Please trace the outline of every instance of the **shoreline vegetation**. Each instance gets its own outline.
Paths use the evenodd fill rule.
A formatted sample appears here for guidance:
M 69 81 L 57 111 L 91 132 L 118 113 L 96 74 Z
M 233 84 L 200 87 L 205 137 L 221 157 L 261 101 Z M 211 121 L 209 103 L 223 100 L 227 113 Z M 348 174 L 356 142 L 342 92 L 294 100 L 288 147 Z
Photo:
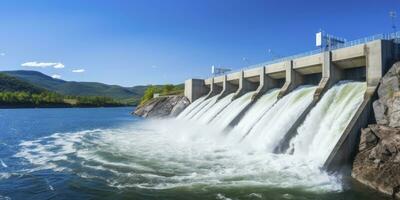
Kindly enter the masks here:
M 144 95 L 142 97 L 138 106 L 141 106 L 153 99 L 155 94 L 159 94 L 161 96 L 159 97 L 168 96 L 183 95 L 184 93 L 184 85 L 182 84 L 177 85 L 167 84 L 168 85 L 158 86 L 150 86 L 144 91 Z
M 27 105 L 16 105 L 10 106 L 0 105 L 0 110 L 3 109 L 44 109 L 69 108 L 110 108 L 127 107 L 131 107 L 135 108 L 137 106 L 131 105 L 111 106 L 79 106 L 61 105 L 41 105 L 37 106 Z
M 0 108 L 36 108 L 47 107 L 45 108 L 53 107 L 51 108 L 60 107 L 64 108 L 73 107 L 117 107 L 128 106 L 129 104 L 116 100 L 110 97 L 96 96 L 84 96 L 64 95 L 51 91 L 42 88 L 30 83 L 8 75 L 0 72 Z
M 132 105 L 125 104 L 108 97 L 86 96 L 82 96 L 77 97 L 73 96 L 65 96 L 58 94 L 50 92 L 35 93 L 23 92 L 0 92 L 0 108 L 54 108 L 58 107 L 62 108 L 77 107 L 117 107 L 130 106 Z
M 70 82 L 53 78 L 35 71 L 9 71 L 5 73 L 0 72 L 0 109 L 5 108 L 79 108 L 102 107 L 121 107 L 142 105 L 152 100 L 155 95 L 159 93 L 160 97 L 165 96 L 182 95 L 184 91 L 184 84 L 174 85 L 170 84 L 164 85 L 136 86 L 130 88 L 135 88 L 135 95 L 129 96 L 127 92 L 124 97 L 121 97 L 120 89 L 129 90 L 120 86 L 113 86 L 100 83 L 78 82 Z M 118 88 L 114 92 L 110 92 L 110 88 Z M 57 84 L 61 84 L 56 87 L 52 87 Z M 71 83 L 75 87 L 70 87 Z

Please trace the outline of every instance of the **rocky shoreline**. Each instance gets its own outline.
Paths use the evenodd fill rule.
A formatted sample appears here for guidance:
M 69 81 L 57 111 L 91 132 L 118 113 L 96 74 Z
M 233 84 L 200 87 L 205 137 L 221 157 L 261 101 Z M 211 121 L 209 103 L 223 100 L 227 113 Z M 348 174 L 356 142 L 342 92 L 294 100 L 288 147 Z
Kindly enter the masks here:
M 381 192 L 400 199 L 400 62 L 396 62 L 381 80 L 378 90 L 378 94 L 379 98 L 373 104 L 376 124 L 371 124 L 366 128 L 361 130 L 360 142 L 359 147 L 359 151 L 353 163 L 352 177 L 364 184 Z
M 155 118 L 172 117 L 176 116 L 186 108 L 190 103 L 190 102 L 185 96 L 179 95 L 175 95 L 177 96 L 170 96 L 160 97 L 154 98 L 145 103 L 145 104 L 138 106 L 134 112 L 135 115 L 142 117 L 151 118 Z

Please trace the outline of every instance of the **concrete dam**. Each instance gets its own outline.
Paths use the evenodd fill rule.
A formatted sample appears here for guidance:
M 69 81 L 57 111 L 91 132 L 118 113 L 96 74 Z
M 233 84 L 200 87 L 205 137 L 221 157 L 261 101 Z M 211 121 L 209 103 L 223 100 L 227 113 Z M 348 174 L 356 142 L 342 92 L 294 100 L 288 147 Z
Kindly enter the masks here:
M 222 130 L 226 133 L 225 139 L 231 142 L 242 143 L 246 146 L 273 154 L 286 154 L 306 159 L 318 166 L 331 171 L 339 170 L 350 165 L 356 152 L 361 128 L 365 127 L 374 118 L 372 112 L 372 104 L 381 78 L 398 57 L 398 46 L 395 38 L 382 38 L 320 52 L 311 55 L 294 57 L 260 65 L 249 69 L 206 79 L 190 79 L 185 82 L 185 95 L 192 103 L 177 117 L 181 119 L 206 124 Z

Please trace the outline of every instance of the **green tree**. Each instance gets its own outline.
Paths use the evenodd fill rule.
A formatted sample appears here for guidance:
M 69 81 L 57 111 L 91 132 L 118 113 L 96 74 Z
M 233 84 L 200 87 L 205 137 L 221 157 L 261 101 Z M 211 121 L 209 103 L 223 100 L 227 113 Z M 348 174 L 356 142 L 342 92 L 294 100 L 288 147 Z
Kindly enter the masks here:
M 175 85 L 169 84 L 165 85 L 164 85 L 162 89 L 162 93 L 163 95 L 167 95 L 174 90 L 175 87 L 173 86 Z

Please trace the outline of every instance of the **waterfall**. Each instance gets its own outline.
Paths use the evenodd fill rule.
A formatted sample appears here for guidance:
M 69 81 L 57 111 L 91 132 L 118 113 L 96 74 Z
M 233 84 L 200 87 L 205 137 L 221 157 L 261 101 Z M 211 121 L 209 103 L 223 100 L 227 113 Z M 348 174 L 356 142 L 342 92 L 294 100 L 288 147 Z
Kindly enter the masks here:
M 201 97 L 192 103 L 177 116 L 178 120 L 179 119 L 185 118 L 188 115 L 194 110 L 205 100 L 206 96 L 202 96 L 204 97 Z
M 348 124 L 349 124 L 352 118 L 363 101 L 363 96 L 366 90 L 366 83 L 354 82 L 340 82 L 327 91 L 323 97 L 311 111 L 306 118 L 303 124 L 297 130 L 298 134 L 291 140 L 289 152 L 293 152 L 293 155 L 307 158 L 318 164 L 322 165 L 326 160 Z
M 231 103 L 224 109 L 212 120 L 211 124 L 222 128 L 226 128 L 241 112 L 244 109 L 251 103 L 251 99 L 255 92 L 249 92 L 236 99 Z
M 280 90 L 276 89 L 274 89 L 269 91 L 257 100 L 251 108 L 247 111 L 243 117 L 239 122 L 234 128 L 229 135 L 232 138 L 236 141 L 240 141 L 251 129 L 261 118 L 273 105 L 277 100 L 278 95 Z
M 221 99 L 217 102 L 209 109 L 207 109 L 205 113 L 197 118 L 196 116 L 196 120 L 198 119 L 200 123 L 207 124 L 227 106 L 232 102 L 232 99 L 234 95 L 234 93 L 230 94 Z
M 247 136 L 245 137 L 243 142 L 248 143 L 250 147 L 259 150 L 263 150 L 267 152 L 273 152 L 274 149 L 279 143 L 283 138 L 287 132 L 307 107 L 311 104 L 316 87 L 310 86 L 301 86 L 285 96 L 281 99 L 266 113 L 263 116 L 254 126 Z

